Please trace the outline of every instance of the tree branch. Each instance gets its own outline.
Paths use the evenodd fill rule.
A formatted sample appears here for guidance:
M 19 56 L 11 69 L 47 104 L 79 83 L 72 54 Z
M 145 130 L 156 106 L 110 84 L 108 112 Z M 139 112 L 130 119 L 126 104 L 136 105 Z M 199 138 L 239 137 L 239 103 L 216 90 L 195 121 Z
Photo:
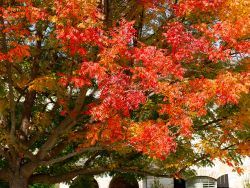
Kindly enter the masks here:
M 12 76 L 12 64 L 9 62 L 5 62 L 6 64 L 7 74 L 7 78 L 9 93 L 9 102 L 10 106 L 11 122 L 11 126 L 10 133 L 13 137 L 15 133 L 16 123 L 15 106 L 14 95 L 13 83 Z M 0 35 L 1 43 L 1 51 L 5 53 L 7 52 L 7 48 L 6 35 L 3 31 L 5 29 L 5 25 L 3 16 L 0 16 L 0 21 L 1 27 L 0 31 L 1 31 Z M 3 4 L 3 1 L 1 0 L 0 2 L 0 6 L 4 5 Z M 1 9 L 0 15 L 3 15 L 3 13 Z
M 42 145 L 37 155 L 39 159 L 44 159 L 44 158 L 49 150 L 54 146 L 57 140 L 64 132 L 67 126 L 68 127 L 74 127 L 72 126 L 76 125 L 76 121 L 68 117 L 55 129 L 52 132 L 45 143 Z
M 56 158 L 51 160 L 45 161 L 40 162 L 41 165 L 50 165 L 61 162 L 65 160 L 69 159 L 73 157 L 81 154 L 88 151 L 88 152 L 97 151 L 104 150 L 103 148 L 99 147 L 92 147 L 88 148 L 84 148 L 78 151 L 73 152 L 61 157 Z
M 73 111 L 75 115 L 76 116 L 72 117 L 68 116 L 58 127 L 53 130 L 51 134 L 47 140 L 43 145 L 37 155 L 39 159 L 44 159 L 44 158 L 49 150 L 56 144 L 56 142 L 61 135 L 67 133 L 71 128 L 77 124 L 77 117 L 80 113 L 82 108 L 83 107 L 86 96 L 87 88 L 82 88 L 80 91 L 80 93 L 77 98 L 75 104 Z
M 17 151 L 19 155 L 23 155 L 23 157 L 27 157 L 28 158 L 32 161 L 36 162 L 37 160 L 33 154 L 28 150 L 28 147 L 27 147 L 20 142 L 16 142 L 18 141 L 14 138 L 16 137 L 10 137 L 10 143 L 15 149 L 15 151 Z
M 197 131 L 198 130 L 204 130 L 204 127 L 206 127 L 216 123 L 218 123 L 228 118 L 229 117 L 223 117 L 221 118 L 215 119 L 206 123 L 201 126 L 197 127 L 193 127 L 195 128 L 193 129 Z
M 116 172 L 131 173 L 136 173 L 142 175 L 147 175 L 159 177 L 164 177 L 169 178 L 172 176 L 156 173 L 155 173 L 151 170 L 143 170 L 135 168 L 106 168 L 86 169 L 81 169 L 83 168 L 76 170 L 59 175 L 55 176 L 51 176 L 43 174 L 37 174 L 32 176 L 29 183 L 46 183 L 50 184 L 63 182 L 64 181 L 68 181 L 79 175 L 98 175 L 107 172 L 112 171 Z
M 96 175 L 101 174 L 105 172 L 107 172 L 108 169 L 106 168 L 99 168 L 97 169 L 80 169 L 65 173 L 66 174 L 63 174 L 55 176 L 51 176 L 44 174 L 38 174 L 31 176 L 29 183 L 46 183 L 50 184 L 63 182 L 64 181 L 68 181 L 79 175 Z
M 8 182 L 10 178 L 10 173 L 9 169 L 1 169 L 0 172 L 0 179 L 5 181 Z

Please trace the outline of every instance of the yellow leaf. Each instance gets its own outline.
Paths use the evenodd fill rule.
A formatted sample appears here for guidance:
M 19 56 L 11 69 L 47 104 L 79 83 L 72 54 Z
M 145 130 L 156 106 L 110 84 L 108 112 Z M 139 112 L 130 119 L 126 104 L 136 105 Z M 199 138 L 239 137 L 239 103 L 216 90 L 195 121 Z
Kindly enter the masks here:
M 49 19 L 49 21 L 54 22 L 54 23 L 58 21 L 57 16 L 50 16 Z

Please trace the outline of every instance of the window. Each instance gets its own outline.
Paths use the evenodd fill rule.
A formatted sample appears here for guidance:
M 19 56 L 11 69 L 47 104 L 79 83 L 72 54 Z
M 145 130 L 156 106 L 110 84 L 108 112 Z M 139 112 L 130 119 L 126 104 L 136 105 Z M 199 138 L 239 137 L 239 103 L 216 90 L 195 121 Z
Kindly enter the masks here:
M 193 179 L 187 181 L 186 186 L 188 188 L 217 188 L 217 184 L 216 180 L 212 179 L 214 178 L 206 177 L 197 177 Z
M 174 188 L 186 188 L 186 185 L 185 180 L 179 179 L 174 179 Z
M 228 175 L 229 174 L 227 174 L 220 176 L 217 180 L 217 184 L 218 188 L 229 188 Z

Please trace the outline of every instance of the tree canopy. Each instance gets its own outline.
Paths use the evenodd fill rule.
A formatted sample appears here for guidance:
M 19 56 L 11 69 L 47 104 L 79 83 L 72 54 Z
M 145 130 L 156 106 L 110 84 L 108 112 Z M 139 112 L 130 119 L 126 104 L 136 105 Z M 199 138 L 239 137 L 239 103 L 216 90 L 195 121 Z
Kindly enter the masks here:
M 216 158 L 231 166 L 241 174 L 241 158 L 249 155 L 250 127 L 250 99 L 249 95 L 250 83 L 250 69 L 249 62 L 250 44 L 249 40 L 250 32 L 249 1 L 244 0 L 105 0 L 0 0 L 0 133 L 1 144 L 0 151 L 0 179 L 9 182 L 11 188 L 24 188 L 33 183 L 46 183 L 50 184 L 70 180 L 79 175 L 88 176 L 106 173 L 130 173 L 138 175 L 151 175 L 169 177 L 186 177 L 191 174 L 190 167 L 194 165 L 211 165 Z

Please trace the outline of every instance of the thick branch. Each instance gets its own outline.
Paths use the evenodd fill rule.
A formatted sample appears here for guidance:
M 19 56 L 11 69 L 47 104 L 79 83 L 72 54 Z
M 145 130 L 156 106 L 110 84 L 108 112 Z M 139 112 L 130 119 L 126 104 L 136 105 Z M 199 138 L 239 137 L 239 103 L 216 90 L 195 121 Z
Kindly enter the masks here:
M 13 135 L 15 134 L 16 120 L 15 109 L 14 92 L 13 86 L 12 73 L 12 64 L 8 62 L 6 62 L 7 74 L 7 78 L 9 93 L 9 97 L 8 95 L 10 107 L 11 121 L 11 135 Z M 0 28 L 1 34 L 0 32 L 1 46 L 1 51 L 5 53 L 7 52 L 7 48 L 6 35 L 3 31 L 5 28 L 5 26 L 3 16 L 1 16 L 0 18 L 1 30 Z M 3 1 L 1 0 L 0 2 L 0 6 L 3 5 Z M 2 15 L 3 14 L 1 10 L 0 15 Z
M 73 110 L 75 117 L 72 117 L 68 116 L 57 128 L 53 130 L 51 134 L 38 153 L 38 158 L 43 160 L 49 150 L 55 145 L 59 137 L 64 134 L 68 132 L 71 128 L 77 124 L 77 118 L 79 115 L 83 107 L 86 96 L 87 89 L 86 88 L 82 88 L 79 95 L 78 96 L 75 103 L 75 107 Z
M 107 172 L 108 169 L 106 168 L 100 168 L 96 169 L 80 169 L 66 173 L 61 175 L 55 176 L 51 176 L 43 174 L 38 174 L 31 176 L 30 181 L 30 183 L 45 183 L 50 184 L 59 183 L 64 181 L 68 181 L 79 175 L 97 175 L 102 173 Z
M 30 152 L 26 146 L 27 145 L 24 145 L 20 142 L 17 141 L 15 137 L 10 137 L 10 144 L 15 148 L 15 152 L 16 151 L 20 154 L 18 155 L 23 155 L 23 157 L 26 157 L 30 159 L 30 160 L 35 162 L 36 160 L 35 156 Z
M 0 170 L 0 179 L 5 181 L 8 182 L 10 178 L 10 173 L 9 169 L 4 169 Z
M 37 155 L 39 159 L 43 159 L 46 155 L 49 150 L 55 145 L 58 139 L 64 132 L 66 127 L 74 127 L 72 126 L 76 125 L 76 121 L 75 121 L 68 117 L 60 124 L 58 128 L 54 129 L 51 134 L 47 140 L 42 146 L 39 151 Z
M 12 136 L 14 136 L 16 128 L 16 118 L 15 109 L 14 92 L 13 86 L 12 73 L 12 66 L 9 62 L 7 65 L 8 79 L 9 96 L 10 107 L 11 121 L 11 132 L 10 132 Z
M 25 97 L 25 101 L 23 107 L 22 120 L 21 124 L 21 129 L 26 135 L 28 134 L 29 122 L 31 117 L 32 111 L 36 97 L 36 91 L 32 90 L 32 91 L 27 90 L 26 96 Z M 41 42 L 43 39 L 43 35 L 41 31 L 37 31 L 37 36 L 42 40 L 38 40 L 37 43 L 37 48 L 39 53 L 35 56 L 33 62 L 30 74 L 31 78 L 31 82 L 39 76 L 39 70 L 40 68 L 39 63 L 40 53 L 42 48 L 42 44 Z
M 112 21 L 110 17 L 111 17 L 110 5 L 110 3 L 111 5 L 110 0 L 104 0 L 104 10 L 105 20 L 105 24 L 107 28 L 111 26 L 112 25 Z
M 118 169 L 110 168 L 98 168 L 96 169 L 80 169 L 73 171 L 60 175 L 56 176 L 52 176 L 41 174 L 33 175 L 30 179 L 30 183 L 50 183 L 48 184 L 59 183 L 64 181 L 68 181 L 79 175 L 98 175 L 107 172 L 112 171 L 121 172 L 126 173 L 124 172 L 135 173 L 142 175 L 147 175 L 159 177 L 165 177 L 169 178 L 171 176 L 158 173 L 155 173 L 151 170 L 142 170 L 135 168 L 116 168 Z
M 61 157 L 56 158 L 51 160 L 45 161 L 43 161 L 39 164 L 44 165 L 50 165 L 64 161 L 73 157 L 81 154 L 87 151 L 90 152 L 103 150 L 103 148 L 99 147 L 93 147 L 89 148 L 85 148 L 78 151 L 73 152 Z

